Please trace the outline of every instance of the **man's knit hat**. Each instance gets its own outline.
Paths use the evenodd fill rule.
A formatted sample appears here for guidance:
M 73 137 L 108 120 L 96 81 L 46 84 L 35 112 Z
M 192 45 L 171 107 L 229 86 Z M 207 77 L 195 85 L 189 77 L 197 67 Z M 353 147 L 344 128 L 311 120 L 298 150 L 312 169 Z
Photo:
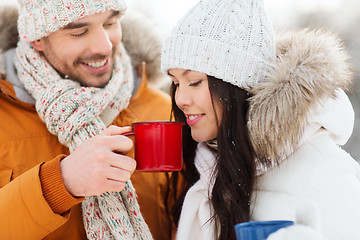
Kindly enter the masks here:
M 201 0 L 198 4 L 193 7 L 177 24 L 173 29 L 170 36 L 164 43 L 162 57 L 162 70 L 167 73 L 170 68 L 179 68 L 197 71 L 223 80 L 239 87 L 244 88 L 252 86 L 263 79 L 266 72 L 269 66 L 275 59 L 275 47 L 273 35 L 272 25 L 265 12 L 263 0 Z
M 87 16 L 112 10 L 122 12 L 126 10 L 126 5 L 124 0 L 17 0 L 19 5 L 18 32 L 19 30 L 20 39 L 29 42 L 38 40 L 63 27 L 70 23 Z

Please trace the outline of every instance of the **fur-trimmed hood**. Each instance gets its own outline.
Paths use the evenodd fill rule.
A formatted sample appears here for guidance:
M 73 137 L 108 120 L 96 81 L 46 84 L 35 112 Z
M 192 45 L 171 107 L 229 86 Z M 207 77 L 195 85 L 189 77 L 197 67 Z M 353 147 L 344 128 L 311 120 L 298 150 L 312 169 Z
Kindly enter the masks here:
M 249 118 L 248 124 L 252 143 L 258 158 L 261 162 L 269 164 L 271 160 L 279 161 L 293 152 L 303 140 L 303 134 L 308 126 L 314 123 L 314 115 L 329 116 L 327 112 L 332 111 L 328 104 L 334 104 L 344 98 L 339 89 L 347 89 L 351 83 L 352 76 L 349 64 L 347 64 L 348 56 L 344 51 L 342 43 L 336 35 L 322 30 L 305 30 L 290 32 L 279 35 L 277 39 L 277 61 L 265 81 L 249 91 L 254 94 L 250 101 Z M 332 130 L 330 126 L 339 126 L 345 124 L 342 120 L 328 118 L 320 121 L 318 117 L 316 121 L 320 129 Z M 347 110 L 345 118 L 353 117 L 353 110 L 346 96 L 347 102 L 344 106 L 337 107 L 336 111 Z M 350 118 L 350 121 L 346 121 L 347 129 L 344 137 L 332 136 L 334 139 L 338 138 L 347 141 L 352 131 L 353 123 Z M 329 134 L 342 134 L 335 130 Z M 345 113 L 338 112 L 332 116 Z M 339 121 L 330 123 L 326 121 Z M 332 101 L 334 103 L 326 103 Z
M 162 42 L 159 31 L 157 31 L 157 27 L 150 18 L 132 10 L 127 12 L 121 21 L 123 36 L 122 40 L 127 51 L 131 58 L 132 63 L 134 67 L 139 66 L 143 61 L 146 62 L 146 69 L 148 76 L 149 83 L 154 85 L 163 80 L 167 77 L 161 72 L 160 65 Z M 0 6 L 0 53 L 12 48 L 16 47 L 18 39 L 17 22 L 18 14 L 17 5 L 13 4 L 4 4 Z

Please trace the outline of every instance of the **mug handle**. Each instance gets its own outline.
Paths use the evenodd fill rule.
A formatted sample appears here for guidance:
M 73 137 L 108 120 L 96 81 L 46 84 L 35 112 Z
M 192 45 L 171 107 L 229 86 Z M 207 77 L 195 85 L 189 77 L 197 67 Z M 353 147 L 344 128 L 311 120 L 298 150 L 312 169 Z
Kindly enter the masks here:
M 131 131 L 133 132 L 129 132 L 121 134 L 121 135 L 125 136 L 128 136 L 135 135 L 135 132 Z

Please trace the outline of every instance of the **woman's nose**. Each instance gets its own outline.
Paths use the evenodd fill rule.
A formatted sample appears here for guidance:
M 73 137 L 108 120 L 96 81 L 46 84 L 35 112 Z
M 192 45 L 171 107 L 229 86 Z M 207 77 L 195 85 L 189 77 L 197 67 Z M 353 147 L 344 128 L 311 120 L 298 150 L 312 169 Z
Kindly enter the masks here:
M 190 105 L 191 103 L 191 99 L 187 91 L 181 87 L 179 85 L 176 90 L 175 95 L 175 101 L 177 105 L 180 109 L 184 109 L 183 108 Z

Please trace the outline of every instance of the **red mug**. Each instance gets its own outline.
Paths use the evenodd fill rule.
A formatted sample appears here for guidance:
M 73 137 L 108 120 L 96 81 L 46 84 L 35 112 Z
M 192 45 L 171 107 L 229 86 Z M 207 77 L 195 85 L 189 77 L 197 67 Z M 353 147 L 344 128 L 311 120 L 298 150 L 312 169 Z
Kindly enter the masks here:
M 183 157 L 182 150 L 182 127 L 185 123 L 168 121 L 150 121 L 148 122 L 138 122 L 132 124 L 133 132 L 124 134 L 125 135 L 135 135 L 134 139 L 135 159 L 137 163 L 136 171 L 180 171 L 182 168 Z

